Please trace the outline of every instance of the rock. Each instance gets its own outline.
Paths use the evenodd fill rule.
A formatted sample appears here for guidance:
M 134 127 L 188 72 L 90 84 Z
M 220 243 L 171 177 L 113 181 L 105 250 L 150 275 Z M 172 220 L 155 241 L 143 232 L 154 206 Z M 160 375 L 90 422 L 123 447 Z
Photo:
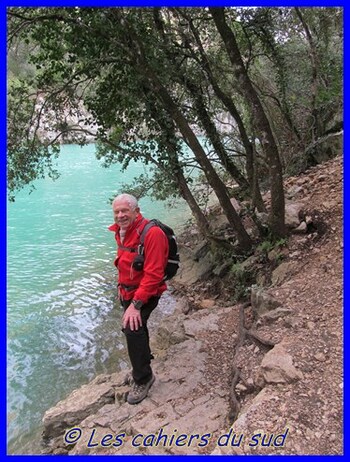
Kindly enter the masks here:
M 258 212 L 256 208 L 255 212 L 256 216 L 262 225 L 267 225 L 269 221 L 269 217 L 267 213 L 263 212 Z
M 193 253 L 195 261 L 197 261 L 204 257 L 209 251 L 210 249 L 209 245 L 207 241 L 202 241 L 201 243 L 197 245 L 198 246 L 194 249 Z
M 305 221 L 302 221 L 298 227 L 293 229 L 292 232 L 294 234 L 306 234 L 307 230 L 307 225 Z
M 262 315 L 260 319 L 261 323 L 266 323 L 268 324 L 278 319 L 286 316 L 292 313 L 292 311 L 288 308 L 284 308 L 280 307 L 266 313 Z
M 316 354 L 314 355 L 316 356 L 314 356 L 317 361 L 322 362 L 326 361 L 326 356 L 321 352 Z
M 251 256 L 247 258 L 241 263 L 240 264 L 240 269 L 246 271 L 248 271 L 256 266 L 260 259 L 260 256 L 258 255 L 251 255 Z
M 296 381 L 303 378 L 303 374 L 294 367 L 292 357 L 287 353 L 282 344 L 277 344 L 274 348 L 267 353 L 264 357 L 261 364 L 258 375 L 263 378 L 265 383 L 270 383 L 274 384 L 281 383 L 288 383 Z
M 167 350 L 171 346 L 183 342 L 186 338 L 183 324 L 183 320 L 177 315 L 171 315 L 164 319 L 160 326 L 158 328 L 154 336 L 151 339 L 153 349 L 153 347 L 158 350 Z
M 280 302 L 274 298 L 274 297 L 267 293 L 265 289 L 262 289 L 252 285 L 251 292 L 251 303 L 253 311 L 260 317 L 262 314 L 280 307 Z
M 214 313 L 210 313 L 206 316 L 200 317 L 192 316 L 189 320 L 184 320 L 184 326 L 185 334 L 190 337 L 195 337 L 195 339 L 200 331 L 205 333 L 211 331 L 218 331 L 218 325 L 219 321 L 218 316 Z
M 205 300 L 201 300 L 199 304 L 200 309 L 209 309 L 214 307 L 216 303 L 215 300 L 209 299 L 203 299 Z
M 130 385 L 126 385 L 122 387 L 118 387 L 115 391 L 115 402 L 118 407 L 118 405 L 120 406 L 126 402 L 127 391 L 128 392 L 130 388 Z
M 62 448 L 57 448 L 53 450 L 52 455 L 66 455 L 70 452 L 66 449 Z
M 248 234 L 253 240 L 257 240 L 261 237 L 260 236 L 258 227 L 255 222 L 251 217 L 247 216 L 246 216 L 242 218 L 242 223 Z
M 169 435 L 173 434 L 175 430 L 179 431 L 183 434 L 190 435 L 196 434 L 203 435 L 207 433 L 213 434 L 218 431 L 223 429 L 225 425 L 226 416 L 228 412 L 228 404 L 226 400 L 222 398 L 208 394 L 204 403 L 195 407 L 184 416 L 175 420 L 163 428 L 163 432 Z M 190 446 L 179 446 L 177 449 L 177 453 L 187 454 L 190 450 L 193 454 L 198 447 L 199 440 L 195 438 Z
M 213 270 L 213 274 L 219 277 L 222 277 L 226 275 L 229 271 L 231 267 L 232 263 L 228 262 L 224 262 L 224 263 L 217 267 Z
M 311 225 L 309 224 L 313 223 L 313 218 L 311 216 L 307 215 L 305 218 L 305 221 L 307 225 Z
M 276 285 L 280 284 L 286 280 L 290 278 L 290 277 L 295 271 L 298 266 L 295 262 L 290 261 L 288 262 L 282 262 L 273 272 L 271 278 L 272 285 Z
M 298 185 L 303 185 L 308 182 L 308 178 L 306 177 L 299 177 L 301 178 L 297 178 L 296 183 Z
M 163 428 L 171 422 L 177 420 L 178 416 L 174 410 L 173 406 L 169 403 L 165 403 L 165 404 L 148 413 L 144 418 L 135 420 L 131 425 L 133 434 L 140 434 L 145 435 L 158 432 L 159 430 Z
M 301 196 L 304 192 L 304 188 L 300 185 L 294 185 L 286 191 L 286 197 L 289 197 L 287 198 L 292 199 L 296 197 L 297 196 Z
M 298 316 L 288 316 L 288 317 L 284 319 L 284 324 L 286 327 L 290 327 L 294 328 L 299 327 L 302 323 L 302 319 Z
M 185 314 L 185 315 L 189 313 L 191 309 L 191 307 L 189 303 L 189 298 L 183 297 L 177 301 L 174 312 L 179 312 Z
M 44 414 L 43 421 L 44 426 L 43 437 L 44 440 L 56 437 L 83 420 L 89 415 L 94 413 L 105 405 L 110 403 L 114 403 L 115 397 L 115 387 L 124 384 L 125 372 L 109 375 L 103 375 L 99 376 L 89 384 L 85 385 L 74 391 L 65 399 L 61 401 L 55 406 L 51 408 Z
M 289 251 L 288 248 L 285 247 L 281 248 L 277 248 L 277 247 L 268 252 L 268 259 L 271 261 L 286 257 L 287 256 L 289 255 Z
M 180 251 L 181 264 L 178 272 L 174 279 L 174 280 L 186 285 L 196 284 L 199 280 L 203 280 L 207 278 L 211 275 L 214 268 L 214 264 L 210 252 L 205 254 L 196 261 L 191 257 L 191 253 L 188 251 L 185 253 Z
M 287 228 L 295 228 L 299 226 L 300 222 L 300 216 L 303 209 L 303 205 L 301 203 L 287 202 L 286 201 L 285 210 L 285 224 Z
M 242 392 L 247 391 L 247 387 L 243 384 L 242 383 L 238 383 L 235 388 L 237 390 L 235 391 Z

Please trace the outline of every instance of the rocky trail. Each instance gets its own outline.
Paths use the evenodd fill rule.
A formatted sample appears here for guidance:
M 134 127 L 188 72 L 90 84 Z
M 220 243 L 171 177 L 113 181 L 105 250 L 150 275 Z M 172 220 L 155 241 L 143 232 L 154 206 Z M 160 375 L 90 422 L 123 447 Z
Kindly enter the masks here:
M 210 296 L 210 280 L 202 280 L 211 263 L 204 257 L 197 265 L 187 266 L 178 277 L 179 286 L 185 281 L 190 285 L 187 296 L 180 298 L 174 313 L 163 319 L 159 327 L 151 334 L 156 380 L 145 400 L 134 407 L 125 402 L 129 378 L 125 372 L 99 376 L 47 411 L 44 417 L 43 454 L 257 454 L 338 455 L 343 453 L 343 222 L 342 196 L 343 180 L 342 158 L 338 157 L 295 177 L 288 178 L 285 182 L 287 199 L 297 205 L 298 220 L 287 244 L 276 257 L 276 250 L 270 250 L 267 257 L 274 262 L 268 282 L 252 286 L 249 303 L 233 305 L 225 296 Z M 191 250 L 186 248 L 187 259 L 191 258 Z

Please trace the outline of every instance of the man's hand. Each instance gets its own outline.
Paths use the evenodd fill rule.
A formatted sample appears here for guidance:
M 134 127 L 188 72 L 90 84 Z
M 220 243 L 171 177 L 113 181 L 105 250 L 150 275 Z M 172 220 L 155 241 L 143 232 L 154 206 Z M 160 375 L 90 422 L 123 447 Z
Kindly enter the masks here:
M 124 313 L 123 318 L 123 327 L 124 329 L 129 325 L 131 331 L 138 330 L 141 325 L 142 327 L 142 323 L 141 312 L 134 307 L 133 303 L 131 303 Z

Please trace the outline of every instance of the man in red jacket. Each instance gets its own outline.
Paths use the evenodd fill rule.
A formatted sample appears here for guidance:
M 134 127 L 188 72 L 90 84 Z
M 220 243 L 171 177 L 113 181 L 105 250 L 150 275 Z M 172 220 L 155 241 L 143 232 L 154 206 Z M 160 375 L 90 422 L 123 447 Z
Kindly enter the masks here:
M 155 379 L 150 365 L 152 357 L 149 344 L 149 335 L 147 327 L 147 321 L 151 313 L 157 306 L 161 295 L 167 287 L 164 281 L 164 271 L 167 263 L 169 246 L 167 237 L 159 227 L 153 226 L 146 233 L 144 244 L 144 264 L 141 270 L 133 263 L 136 256 L 141 234 L 143 229 L 149 221 L 141 215 L 137 200 L 134 196 L 127 194 L 121 194 L 115 198 L 112 204 L 115 223 L 108 228 L 114 232 L 118 247 L 116 259 L 114 263 L 118 270 L 118 282 L 119 298 L 124 309 L 123 322 L 123 331 L 126 337 L 128 352 L 132 368 L 133 381 L 127 400 L 131 404 L 137 404 L 145 398 Z

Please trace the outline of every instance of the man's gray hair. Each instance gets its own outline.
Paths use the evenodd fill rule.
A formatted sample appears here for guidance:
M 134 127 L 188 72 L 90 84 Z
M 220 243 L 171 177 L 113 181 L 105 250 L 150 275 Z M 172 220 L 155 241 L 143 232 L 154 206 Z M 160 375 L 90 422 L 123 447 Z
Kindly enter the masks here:
M 120 202 L 123 201 L 128 203 L 131 209 L 135 210 L 138 206 L 138 202 L 136 198 L 132 195 L 127 193 L 122 193 L 114 198 L 112 205 L 112 208 L 116 202 Z

